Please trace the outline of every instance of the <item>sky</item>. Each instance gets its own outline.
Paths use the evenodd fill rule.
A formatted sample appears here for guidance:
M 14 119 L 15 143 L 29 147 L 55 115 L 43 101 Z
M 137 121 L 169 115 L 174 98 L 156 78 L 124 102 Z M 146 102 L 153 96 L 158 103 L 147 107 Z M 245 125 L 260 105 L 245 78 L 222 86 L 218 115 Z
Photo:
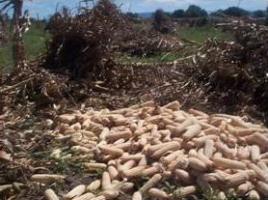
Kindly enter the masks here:
M 114 0 L 115 3 L 124 11 L 139 12 L 137 13 L 148 12 L 152 12 L 159 8 L 161 8 L 167 11 L 173 11 L 176 9 L 186 9 L 189 5 L 193 4 L 198 5 L 204 8 L 208 11 L 214 11 L 218 9 L 224 9 L 231 6 L 237 6 L 239 1 L 239 0 Z M 54 13 L 57 7 L 66 6 L 70 8 L 74 11 L 78 7 L 80 0 L 33 0 L 31 1 L 26 1 L 25 6 L 26 9 L 29 9 L 32 17 L 36 17 L 37 15 L 41 18 L 46 17 Z M 265 9 L 268 5 L 268 0 L 240 0 L 240 6 L 242 8 L 249 10 Z

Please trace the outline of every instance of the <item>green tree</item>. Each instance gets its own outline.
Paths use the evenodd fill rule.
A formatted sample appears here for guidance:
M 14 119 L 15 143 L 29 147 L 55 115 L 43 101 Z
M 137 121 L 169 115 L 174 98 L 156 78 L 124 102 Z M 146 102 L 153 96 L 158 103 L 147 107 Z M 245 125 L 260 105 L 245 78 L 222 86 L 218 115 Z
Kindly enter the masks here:
M 266 9 L 266 14 L 265 12 L 266 16 L 265 21 L 265 25 L 268 26 L 268 6 Z
M 161 9 L 158 9 L 154 14 L 154 20 L 153 24 L 154 28 L 162 33 L 167 33 L 172 32 L 173 27 L 171 23 L 171 21 L 169 15 Z
M 266 12 L 263 10 L 257 10 L 253 12 L 252 15 L 253 17 L 258 18 L 262 18 L 266 16 Z
M 230 7 L 223 11 L 224 13 L 224 14 L 235 17 L 239 17 L 248 16 L 250 13 L 248 11 L 238 7 Z
M 182 9 L 177 9 L 179 10 L 175 10 L 172 14 L 172 17 L 177 18 L 183 18 L 185 15 L 185 11 Z
M 197 17 L 207 17 L 208 15 L 208 13 L 203 9 L 198 6 L 194 5 L 190 5 L 186 11 L 185 12 L 185 16 L 188 17 L 194 18 Z

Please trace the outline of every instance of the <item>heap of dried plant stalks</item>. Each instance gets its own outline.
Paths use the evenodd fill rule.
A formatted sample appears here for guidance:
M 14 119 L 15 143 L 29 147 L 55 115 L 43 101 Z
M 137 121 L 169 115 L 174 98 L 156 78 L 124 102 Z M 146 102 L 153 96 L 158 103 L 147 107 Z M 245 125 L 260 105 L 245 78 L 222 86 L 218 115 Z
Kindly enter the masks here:
M 71 149 L 73 152 L 72 157 L 76 157 L 76 162 L 80 161 L 89 172 L 101 172 L 101 178 L 92 182 L 88 185 L 79 184 L 62 197 L 66 199 L 82 200 L 87 199 L 116 199 L 123 194 L 132 194 L 132 200 L 149 199 L 171 199 L 186 198 L 199 194 L 199 189 L 206 192 L 212 190 L 217 195 L 217 199 L 225 199 L 229 196 L 247 197 L 251 199 L 262 199 L 268 196 L 268 130 L 260 125 L 256 125 L 245 121 L 240 117 L 222 114 L 208 115 L 192 108 L 187 112 L 183 111 L 179 102 L 172 102 L 160 108 L 152 101 L 113 111 L 106 109 L 98 111 L 92 110 L 78 111 L 58 116 L 58 125 L 54 133 L 58 140 L 70 139 L 72 143 Z M 45 183 L 66 179 L 61 175 L 36 174 L 32 176 L 32 181 Z M 55 192 L 50 189 L 45 194 L 48 200 L 54 200 L 58 199 Z M 55 154 L 60 157 L 60 151 Z
M 201 47 L 195 59 L 196 62 L 194 66 L 195 71 L 192 76 L 197 83 L 205 85 L 209 102 L 217 102 L 220 106 L 224 106 L 225 108 L 224 112 L 230 112 L 235 113 L 243 110 L 253 116 L 267 122 L 268 106 L 267 108 L 268 90 L 267 80 L 268 66 L 267 52 L 268 44 L 268 29 L 264 26 L 258 26 L 254 24 L 231 24 L 230 28 L 236 33 L 236 42 L 219 42 L 215 40 L 209 40 Z
M 122 15 L 115 5 L 108 0 L 102 0 L 92 9 L 81 9 L 80 13 L 75 16 L 68 15 L 68 13 L 63 14 L 57 13 L 55 15 L 51 20 L 49 29 L 52 35 L 52 40 L 49 46 L 45 64 L 45 67 L 56 70 L 64 71 L 64 69 L 69 70 L 70 74 L 75 78 L 79 78 L 83 77 L 96 79 L 105 77 L 105 73 L 109 68 L 109 61 L 111 58 L 111 46 L 117 31 L 125 26 L 125 21 Z
M 176 36 L 168 35 L 164 35 L 152 30 L 144 30 L 134 29 L 134 30 L 127 32 L 128 33 L 124 32 L 124 36 L 119 40 L 119 51 L 122 52 L 127 53 L 133 56 L 147 56 L 156 55 L 162 53 L 174 52 L 179 51 L 184 47 L 184 45 Z

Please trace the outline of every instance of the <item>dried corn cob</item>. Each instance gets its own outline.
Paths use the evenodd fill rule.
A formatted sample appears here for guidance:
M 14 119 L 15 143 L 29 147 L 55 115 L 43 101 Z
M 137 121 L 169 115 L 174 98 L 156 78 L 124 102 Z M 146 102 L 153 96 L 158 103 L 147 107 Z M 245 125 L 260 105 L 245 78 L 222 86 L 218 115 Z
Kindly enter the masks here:
M 255 145 L 254 144 L 251 148 L 251 160 L 254 162 L 258 161 L 260 158 L 260 150 L 259 146 Z
M 103 172 L 102 176 L 102 180 L 101 184 L 102 182 L 101 186 L 102 184 L 102 189 L 105 190 L 110 190 L 112 187 L 111 182 L 111 178 L 108 172 Z
M 199 159 L 192 157 L 190 157 L 189 160 L 189 166 L 193 169 L 198 170 L 196 171 L 200 171 L 202 172 L 207 171 L 208 167 L 207 166 L 204 162 Z
M 199 124 L 195 124 L 187 127 L 187 131 L 182 135 L 182 138 L 186 140 L 189 140 L 194 137 L 199 135 L 201 131 L 201 126 Z
M 66 199 L 70 199 L 81 195 L 86 191 L 86 186 L 84 185 L 79 185 L 74 188 L 64 196 Z
M 193 194 L 196 192 L 196 186 L 186 186 L 188 187 L 183 187 L 179 189 L 174 192 L 174 196 L 177 198 L 183 198 Z
M 240 161 L 233 160 L 224 158 L 217 157 L 213 157 L 214 164 L 218 167 L 220 168 L 227 169 L 225 168 L 234 169 L 246 169 L 246 164 Z
M 107 165 L 103 163 L 84 163 L 85 167 L 89 170 L 92 171 L 101 170 L 105 170 L 107 167 Z
M 209 158 L 211 158 L 214 152 L 214 141 L 209 139 L 210 140 L 206 140 L 204 146 L 204 155 L 208 157 Z
M 47 200 L 59 200 L 59 198 L 56 194 L 52 189 L 47 189 L 45 192 L 45 196 Z
M 157 184 L 159 183 L 159 182 L 162 178 L 163 177 L 159 174 L 156 174 L 146 182 L 139 190 L 142 194 L 146 192 L 151 188 Z
M 254 188 L 254 186 L 251 182 L 247 181 L 248 182 L 241 184 L 242 185 L 238 186 L 237 191 L 239 195 L 244 195 L 250 191 Z
M 132 197 L 132 200 L 142 200 L 143 198 L 142 199 L 142 194 L 138 191 L 139 192 L 135 192 Z
M 32 175 L 31 180 L 34 181 L 44 183 L 60 182 L 62 182 L 65 178 L 66 177 L 62 175 L 50 174 L 34 174 L 36 175 Z
M 262 194 L 265 196 L 263 197 L 267 197 L 268 195 L 268 184 L 264 182 L 260 181 L 258 181 L 256 185 L 256 189 Z
M 255 190 L 251 190 L 248 194 L 248 196 L 249 200 L 260 200 L 261 199 L 259 193 Z
M 132 177 L 139 176 L 143 173 L 142 172 L 145 168 L 145 166 L 139 166 L 132 168 L 128 170 L 125 170 L 122 172 L 124 176 L 128 177 L 128 178 Z
M 87 191 L 91 191 L 91 192 L 95 191 L 99 189 L 101 185 L 101 181 L 100 180 L 96 180 L 92 182 L 92 183 L 87 186 Z
M 95 198 L 95 195 L 93 193 L 87 192 L 89 193 L 86 193 L 78 197 L 73 198 L 72 200 L 91 200 Z
M 154 198 L 161 199 L 169 199 L 169 195 L 165 192 L 164 191 L 157 188 L 151 188 L 151 190 L 150 188 L 148 192 L 149 196 L 150 196 Z

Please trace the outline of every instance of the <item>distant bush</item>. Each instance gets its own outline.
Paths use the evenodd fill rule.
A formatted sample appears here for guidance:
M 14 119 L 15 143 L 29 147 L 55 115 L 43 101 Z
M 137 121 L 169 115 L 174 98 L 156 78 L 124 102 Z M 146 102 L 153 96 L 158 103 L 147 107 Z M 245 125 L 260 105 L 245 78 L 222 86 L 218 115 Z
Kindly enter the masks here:
M 194 5 L 190 5 L 186 11 L 185 12 L 185 16 L 188 17 L 194 18 L 197 17 L 206 17 L 208 16 L 208 12 L 207 14 L 206 10 L 203 9 L 198 6 Z

